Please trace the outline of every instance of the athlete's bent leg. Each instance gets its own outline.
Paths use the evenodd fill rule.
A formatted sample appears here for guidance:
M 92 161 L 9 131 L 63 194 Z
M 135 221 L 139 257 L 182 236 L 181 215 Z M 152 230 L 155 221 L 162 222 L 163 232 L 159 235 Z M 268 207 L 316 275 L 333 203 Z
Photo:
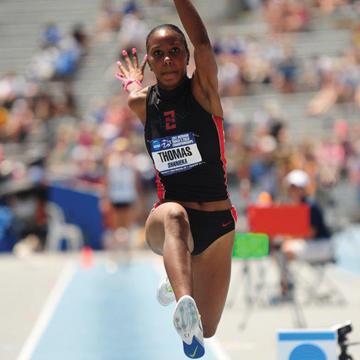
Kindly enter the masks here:
M 218 239 L 207 248 L 204 252 L 197 256 L 192 256 L 193 284 L 193 294 L 201 316 L 204 337 L 209 337 L 214 336 L 224 308 L 229 287 L 231 272 L 231 259 L 234 240 L 234 231 L 231 231 Z
M 177 300 L 183 296 L 188 295 L 192 296 L 193 284 L 191 264 L 191 252 L 193 248 L 193 242 L 190 229 L 189 222 L 186 211 L 180 204 L 173 202 L 168 202 L 161 205 L 151 212 L 147 220 L 145 227 L 146 239 L 150 247 L 154 252 L 163 256 L 165 268 L 169 279 Z

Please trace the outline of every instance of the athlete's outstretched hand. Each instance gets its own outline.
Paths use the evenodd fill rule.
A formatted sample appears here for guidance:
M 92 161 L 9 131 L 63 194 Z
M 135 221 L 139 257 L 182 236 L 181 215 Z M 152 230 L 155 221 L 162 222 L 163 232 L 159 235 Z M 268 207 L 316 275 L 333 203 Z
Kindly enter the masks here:
M 136 48 L 132 48 L 132 59 L 130 59 L 129 55 L 126 50 L 122 51 L 123 60 L 124 64 L 120 61 L 117 62 L 118 70 L 119 70 L 116 74 L 116 76 L 123 84 L 126 91 L 129 85 L 135 82 L 139 84 L 143 81 L 144 75 L 144 70 L 146 65 L 147 59 L 146 54 L 140 66 L 139 63 Z

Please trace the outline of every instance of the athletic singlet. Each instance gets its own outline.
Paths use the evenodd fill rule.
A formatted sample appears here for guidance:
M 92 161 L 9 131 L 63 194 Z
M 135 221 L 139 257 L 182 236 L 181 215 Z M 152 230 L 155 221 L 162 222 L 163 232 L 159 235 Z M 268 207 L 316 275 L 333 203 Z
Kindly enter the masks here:
M 223 119 L 210 114 L 201 107 L 192 95 L 190 78 L 186 77 L 176 89 L 169 91 L 162 89 L 157 85 L 149 87 L 146 100 L 146 108 L 145 139 L 147 150 L 153 161 L 156 171 L 156 180 L 159 200 L 172 199 L 170 200 L 204 202 L 228 199 L 226 176 L 226 162 L 224 154 L 224 142 Z

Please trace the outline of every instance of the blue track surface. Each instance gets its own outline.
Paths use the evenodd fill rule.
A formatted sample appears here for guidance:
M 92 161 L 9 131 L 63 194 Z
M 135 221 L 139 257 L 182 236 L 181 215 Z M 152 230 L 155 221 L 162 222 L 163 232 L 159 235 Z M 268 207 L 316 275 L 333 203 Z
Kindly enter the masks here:
M 162 307 L 156 302 L 155 293 L 159 278 L 154 266 L 145 262 L 136 262 L 126 268 L 121 269 L 113 274 L 107 273 L 104 267 L 99 265 L 91 269 L 78 269 L 63 296 L 32 356 L 31 360 L 163 360 L 174 360 L 186 358 L 183 353 L 181 341 L 172 325 L 172 314 L 175 306 Z M 216 359 L 207 347 L 204 359 Z
M 360 256 L 359 258 L 360 250 L 360 225 L 354 225 L 349 227 L 343 231 L 335 235 L 335 246 L 337 262 L 339 266 L 353 273 L 360 274 Z

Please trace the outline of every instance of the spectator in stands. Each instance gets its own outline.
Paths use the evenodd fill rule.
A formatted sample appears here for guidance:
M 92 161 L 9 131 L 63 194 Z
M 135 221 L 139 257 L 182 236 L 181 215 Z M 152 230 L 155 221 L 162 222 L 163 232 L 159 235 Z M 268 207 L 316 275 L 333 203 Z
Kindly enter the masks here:
M 43 32 L 41 38 L 41 46 L 44 47 L 54 47 L 58 46 L 58 45 L 62 39 L 62 35 L 58 27 L 55 23 L 50 22 L 45 24 Z
M 323 139 L 318 142 L 315 154 L 317 158 L 319 182 L 323 185 L 328 186 L 336 184 L 340 179 L 342 170 L 345 166 L 346 156 L 344 148 L 340 142 L 334 138 L 330 138 L 326 139 Z
M 9 71 L 0 77 L 0 104 L 5 108 L 9 110 L 15 100 L 19 97 L 25 96 L 27 92 L 28 87 L 24 77 L 12 71 Z
M 40 82 L 48 81 L 52 79 L 54 75 L 55 71 L 55 63 L 59 53 L 59 51 L 56 47 L 50 46 L 42 46 L 42 48 L 37 51 L 32 57 L 29 62 L 26 72 L 27 76 L 32 80 Z
M 71 34 L 79 48 L 80 49 L 81 55 L 86 55 L 88 51 L 90 40 L 89 34 L 85 31 L 84 26 L 80 23 L 74 25 L 72 29 Z
M 308 5 L 304 1 L 300 0 L 291 1 L 289 0 L 268 0 L 263 3 L 263 7 L 264 17 L 268 24 L 271 30 L 276 33 L 279 32 L 293 32 L 302 31 L 306 30 L 309 22 L 310 16 Z
M 324 14 L 328 14 L 333 13 L 338 6 L 343 5 L 349 2 L 351 2 L 347 0 L 318 0 L 314 2 L 316 3 L 315 4 Z
M 51 96 L 50 94 L 42 93 L 38 93 L 37 96 L 32 99 L 32 106 L 34 113 L 35 118 L 39 120 L 44 124 L 48 121 L 50 121 L 56 114 L 56 105 L 54 100 Z
M 4 191 L 1 198 L 8 207 L 13 217 L 12 226 L 12 232 L 14 237 L 14 241 L 18 244 L 21 243 L 26 245 L 30 251 L 43 249 L 45 244 L 47 231 L 47 221 L 45 212 L 46 192 L 44 187 L 38 184 L 32 182 L 25 178 L 22 178 L 20 182 L 14 181 L 7 188 L 7 192 Z
M 349 165 L 349 172 L 351 183 L 355 187 L 356 191 L 356 201 L 357 207 L 356 212 L 354 218 L 355 221 L 360 222 L 360 142 L 359 138 L 357 138 L 354 143 L 354 151 L 351 156 L 349 160 L 348 167 Z
M 8 120 L 6 124 L 6 137 L 11 140 L 17 142 L 23 143 L 26 139 L 32 128 L 34 124 L 34 115 L 28 100 L 22 99 L 17 99 L 14 103 L 9 113 Z
M 219 71 L 218 69 L 219 75 L 219 90 L 222 96 L 226 97 L 227 96 L 237 96 L 243 93 L 242 87 L 243 88 L 241 79 L 240 74 L 240 70 L 238 65 L 235 59 L 231 59 L 228 57 L 223 56 L 219 58 Z
M 280 92 L 287 93 L 291 93 L 295 91 L 298 66 L 293 53 L 292 49 L 288 48 L 285 50 L 285 54 L 283 58 L 276 67 L 275 74 L 274 82 L 276 87 L 278 88 Z
M 82 49 L 77 41 L 72 37 L 68 36 L 61 41 L 58 48 L 59 51 L 56 57 L 54 67 L 54 73 L 53 78 L 60 80 L 69 80 L 73 78 L 77 70 L 80 59 L 82 53 Z
M 356 102 L 359 95 L 360 81 L 359 62 L 357 52 L 355 48 L 349 48 L 338 56 L 334 57 L 322 56 L 318 58 L 315 64 L 317 69 L 320 89 L 310 102 L 308 106 L 308 111 L 312 116 L 321 115 L 327 112 L 337 103 L 341 103 Z
M 127 0 L 123 6 L 122 11 L 123 14 L 137 13 L 139 10 L 135 0 Z
M 293 280 L 290 272 L 287 266 L 287 261 L 295 259 L 306 262 L 325 261 L 333 260 L 334 254 L 333 245 L 331 241 L 331 232 L 325 221 L 323 211 L 319 204 L 313 199 L 309 198 L 307 192 L 307 188 L 310 182 L 310 179 L 307 173 L 300 169 L 296 169 L 289 172 L 285 179 L 285 185 L 287 189 L 290 203 L 294 205 L 298 205 L 305 204 L 309 206 L 310 212 L 310 232 L 308 238 L 282 238 L 281 251 L 276 255 L 280 266 L 280 282 L 282 295 L 287 296 L 292 295 L 288 292 L 293 289 Z
M 313 116 L 320 115 L 325 113 L 337 102 L 338 98 L 338 85 L 335 73 L 329 69 L 324 69 L 322 76 L 320 88 L 317 94 L 311 100 L 308 105 L 308 113 Z
M 130 54 L 132 48 L 136 48 L 140 51 L 144 51 L 144 47 L 143 40 L 146 36 L 148 31 L 146 25 L 139 12 L 137 7 L 134 2 L 128 2 L 126 7 L 124 9 L 121 26 L 119 33 L 119 42 L 121 49 L 126 49 Z
M 111 0 L 101 0 L 100 13 L 97 20 L 95 35 L 96 38 L 101 38 L 105 39 L 109 33 L 116 32 L 120 29 L 121 22 L 122 16 L 121 9 Z
M 8 120 L 8 112 L 6 108 L 2 106 L 0 106 L 0 140 L 3 141 L 4 141 L 6 134 L 6 124 Z M 0 161 L 2 160 L 0 155 Z M 1 147 L 0 149 L 1 151 Z
M 275 138 L 268 134 L 262 136 L 257 140 L 256 147 L 250 169 L 251 173 L 251 177 L 254 184 L 263 191 L 268 192 L 274 199 L 277 195 L 278 191 L 278 173 L 276 161 L 276 154 L 277 144 Z
M 356 104 L 358 107 L 359 109 L 360 107 L 360 83 L 357 87 L 355 94 L 355 95 L 354 99 Z
M 126 250 L 128 254 L 130 247 L 130 232 L 136 220 L 136 203 L 139 197 L 140 187 L 140 182 L 139 175 L 135 166 L 133 154 L 130 152 L 129 141 L 125 138 L 118 138 L 111 147 L 109 154 L 106 156 L 104 166 L 105 167 L 103 196 L 101 202 L 101 209 L 106 219 L 108 230 L 105 237 L 104 244 L 104 248 L 113 251 L 115 256 L 118 250 Z

